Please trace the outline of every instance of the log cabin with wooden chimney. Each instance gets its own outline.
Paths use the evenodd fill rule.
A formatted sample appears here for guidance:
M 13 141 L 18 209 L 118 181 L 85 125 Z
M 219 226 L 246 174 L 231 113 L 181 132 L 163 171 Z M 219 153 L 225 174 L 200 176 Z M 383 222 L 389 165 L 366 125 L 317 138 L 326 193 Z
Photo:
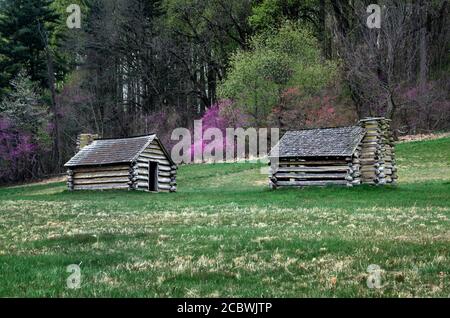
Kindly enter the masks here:
M 396 184 L 397 174 L 394 139 L 390 127 L 390 120 L 383 118 L 367 118 L 360 121 L 358 125 L 347 127 L 311 129 L 298 131 L 287 131 L 269 155 L 270 165 L 269 186 L 273 189 L 284 187 L 299 187 L 337 185 L 355 186 L 363 184 L 379 185 Z

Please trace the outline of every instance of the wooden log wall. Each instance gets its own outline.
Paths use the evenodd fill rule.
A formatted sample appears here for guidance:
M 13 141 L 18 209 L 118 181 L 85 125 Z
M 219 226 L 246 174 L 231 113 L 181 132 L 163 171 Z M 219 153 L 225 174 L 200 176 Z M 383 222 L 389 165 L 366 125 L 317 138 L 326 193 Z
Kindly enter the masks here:
M 361 121 L 361 126 L 366 129 L 367 132 L 362 142 L 361 146 L 362 150 L 360 156 L 362 183 L 366 184 L 379 185 L 395 183 L 397 179 L 395 157 L 395 148 L 393 136 L 390 127 L 390 121 L 383 118 L 374 118 L 372 119 L 366 119 Z
M 362 151 L 362 145 L 358 145 L 349 163 L 349 173 L 347 177 L 348 184 L 346 185 L 351 186 L 361 185 L 362 181 L 361 166 L 360 155 Z
M 138 163 L 139 162 L 135 161 L 130 165 L 129 172 L 129 183 L 128 181 L 129 190 L 137 190 L 138 188 L 139 172 Z
M 360 183 L 359 174 L 359 168 L 353 162 L 353 157 L 345 158 L 281 158 L 277 167 L 272 161 L 270 168 L 269 185 L 272 190 L 280 187 L 293 187 L 339 185 L 345 185 L 350 186 Z
M 397 171 L 396 161 L 395 156 L 395 143 L 393 134 L 390 125 L 390 120 L 383 119 L 379 122 L 381 123 L 382 139 L 382 145 L 384 146 L 382 149 L 382 159 L 384 163 L 384 169 L 385 179 L 387 184 L 395 184 L 398 178 Z
M 67 184 L 69 192 L 74 190 L 74 171 L 72 169 L 68 169 L 67 172 Z
M 149 161 L 153 161 L 158 163 L 158 191 L 163 192 L 176 192 L 177 188 L 176 178 L 177 170 L 177 166 L 171 163 L 160 146 L 158 141 L 154 140 L 141 154 L 133 167 L 133 173 L 136 178 L 132 180 L 134 189 L 148 191 L 149 179 L 148 171 L 149 169 Z
M 97 190 L 120 189 L 128 189 L 130 180 L 129 175 L 130 166 L 125 164 L 118 165 L 114 165 L 97 167 L 75 168 L 68 170 L 68 184 L 69 190 Z

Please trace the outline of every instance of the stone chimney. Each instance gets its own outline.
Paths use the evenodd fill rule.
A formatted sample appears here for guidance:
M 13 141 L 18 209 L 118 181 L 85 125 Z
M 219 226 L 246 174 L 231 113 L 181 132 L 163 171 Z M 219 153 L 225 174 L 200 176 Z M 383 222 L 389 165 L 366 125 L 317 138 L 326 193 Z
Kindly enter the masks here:
M 78 152 L 85 147 L 91 144 L 94 140 L 99 139 L 99 138 L 98 134 L 81 134 L 77 137 L 76 152 Z
M 395 149 L 394 138 L 390 126 L 391 120 L 381 117 L 376 118 L 363 118 L 360 122 L 361 127 L 365 128 L 367 132 L 362 142 L 361 168 L 362 176 L 362 183 L 373 184 L 387 184 L 396 183 L 397 177 L 397 173 L 395 157 Z

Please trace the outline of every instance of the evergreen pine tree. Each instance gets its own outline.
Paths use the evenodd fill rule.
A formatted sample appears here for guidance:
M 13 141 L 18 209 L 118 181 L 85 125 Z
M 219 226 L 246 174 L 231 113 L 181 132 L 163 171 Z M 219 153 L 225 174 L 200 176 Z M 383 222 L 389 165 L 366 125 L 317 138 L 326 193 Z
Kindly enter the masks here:
M 58 18 L 51 6 L 51 0 L 2 0 L 0 4 L 0 97 L 5 94 L 7 90 L 11 88 L 9 84 L 14 77 L 19 73 L 21 69 L 25 69 L 30 76 L 32 81 L 38 82 L 43 87 L 48 87 L 48 76 L 45 51 L 45 42 L 43 38 L 44 34 L 51 34 Z

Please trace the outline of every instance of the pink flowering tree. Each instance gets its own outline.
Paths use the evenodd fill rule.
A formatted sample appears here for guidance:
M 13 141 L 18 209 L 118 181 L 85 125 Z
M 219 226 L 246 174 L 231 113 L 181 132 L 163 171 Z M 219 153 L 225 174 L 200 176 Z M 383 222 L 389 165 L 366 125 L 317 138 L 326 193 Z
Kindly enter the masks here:
M 226 135 L 226 128 L 233 128 L 246 127 L 249 122 L 248 116 L 243 114 L 239 109 L 237 109 L 232 101 L 228 99 L 224 99 L 211 106 L 205 113 L 201 119 L 202 123 L 202 137 L 200 141 L 191 145 L 191 157 L 194 158 L 194 152 L 199 153 L 199 152 L 203 153 L 205 149 L 211 142 L 216 142 L 213 140 L 205 140 L 203 137 L 205 133 L 208 129 L 216 128 L 222 133 L 223 139 L 222 144 L 215 144 L 215 151 L 224 153 L 228 147 L 235 147 L 234 143 L 227 144 Z
M 36 176 L 40 167 L 39 160 L 40 156 L 45 154 L 49 139 L 48 132 L 48 116 L 46 110 L 39 102 L 40 98 L 35 89 L 30 79 L 24 73 L 20 73 L 12 82 L 13 90 L 0 102 L 0 183 L 24 180 Z
M 13 122 L 9 119 L 5 117 L 0 117 L 0 181 L 4 182 L 15 181 L 21 177 L 26 178 L 31 170 L 31 165 L 36 162 L 38 146 L 36 142 L 31 134 L 20 130 L 15 127 Z

